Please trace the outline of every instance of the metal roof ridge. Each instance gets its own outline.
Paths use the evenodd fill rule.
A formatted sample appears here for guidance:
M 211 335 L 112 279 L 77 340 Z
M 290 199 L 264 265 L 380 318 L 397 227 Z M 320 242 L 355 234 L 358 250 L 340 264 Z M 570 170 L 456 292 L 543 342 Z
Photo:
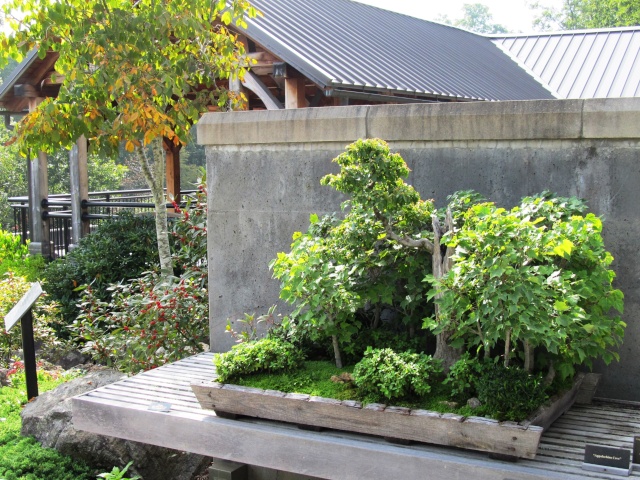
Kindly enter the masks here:
M 568 30 L 546 31 L 523 33 L 489 34 L 478 34 L 482 36 L 489 38 L 493 40 L 500 39 L 531 37 L 537 37 L 554 36 L 594 34 L 601 33 L 609 33 L 631 31 L 640 31 L 640 25 L 638 26 L 612 27 L 605 28 L 583 29 Z

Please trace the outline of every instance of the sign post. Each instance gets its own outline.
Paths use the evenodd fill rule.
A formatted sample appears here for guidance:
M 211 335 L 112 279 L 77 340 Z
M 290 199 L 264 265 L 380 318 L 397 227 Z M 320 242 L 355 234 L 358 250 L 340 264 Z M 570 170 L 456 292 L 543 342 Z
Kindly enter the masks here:
M 21 321 L 21 327 L 23 350 L 23 357 L 25 369 L 27 396 L 29 400 L 38 396 L 38 391 L 35 352 L 35 345 L 33 327 L 33 320 L 32 307 L 41 294 L 43 293 L 40 284 L 36 282 L 32 284 L 31 288 L 18 302 L 5 317 L 5 330 L 8 332 L 17 322 Z

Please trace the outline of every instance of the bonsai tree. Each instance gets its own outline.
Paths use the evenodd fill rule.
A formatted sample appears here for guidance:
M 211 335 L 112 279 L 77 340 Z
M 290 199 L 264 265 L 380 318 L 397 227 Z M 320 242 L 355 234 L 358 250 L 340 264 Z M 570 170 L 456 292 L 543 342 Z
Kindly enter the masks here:
M 505 367 L 519 344 L 527 371 L 533 370 L 533 350 L 540 347 L 548 363 L 547 383 L 551 382 L 558 366 L 563 376 L 571 374 L 575 364 L 590 363 L 592 358 L 602 357 L 606 363 L 618 357 L 612 348 L 620 344 L 625 325 L 619 316 L 610 315 L 612 309 L 622 313 L 622 293 L 611 285 L 615 275 L 609 267 L 613 258 L 604 248 L 601 222 L 594 214 L 580 215 L 586 208 L 578 199 L 552 198 L 547 194 L 525 198 L 520 206 L 508 211 L 491 203 L 478 203 L 478 197 L 467 193 L 450 198 L 450 204 L 443 213 L 435 211 L 432 203 L 421 200 L 415 189 L 404 182 L 409 170 L 399 154 L 391 154 L 385 141 L 374 139 L 356 141 L 334 160 L 342 168 L 338 174 L 328 175 L 321 181 L 351 196 L 351 205 L 374 216 L 380 228 L 379 236 L 401 247 L 422 249 L 432 254 L 432 272 L 425 277 L 435 286 L 430 295 L 436 302 L 435 315 L 424 323 L 438 335 L 434 358 L 442 360 L 446 371 L 457 360 L 464 348 L 480 347 L 490 357 L 492 348 L 502 345 Z
M 619 356 L 612 348 L 620 344 L 625 325 L 618 315 L 610 315 L 611 311 L 623 312 L 623 293 L 611 286 L 616 274 L 609 268 L 613 258 L 605 249 L 601 234 L 602 223 L 592 212 L 582 216 L 587 207 L 577 199 L 553 197 L 546 193 L 539 196 L 523 198 L 521 205 L 510 210 L 496 207 L 493 203 L 484 203 L 473 206 L 465 213 L 461 227 L 447 234 L 444 239 L 448 247 L 454 249 L 451 268 L 447 275 L 438 279 L 429 278 L 440 295 L 439 306 L 441 317 L 427 321 L 427 325 L 437 331 L 444 329 L 454 332 L 451 338 L 453 346 L 481 349 L 488 358 L 497 347 L 501 347 L 504 365 L 508 366 L 512 357 L 519 355 L 523 358 L 525 370 L 532 372 L 534 365 L 534 350 L 539 350 L 538 363 L 546 363 L 548 368 L 546 383 L 550 383 L 558 370 L 564 378 L 574 373 L 574 365 L 583 364 L 591 365 L 592 358 L 601 357 L 607 364 Z
M 431 255 L 432 272 L 435 278 L 442 278 L 450 269 L 453 250 L 446 246 L 441 247 L 440 241 L 444 233 L 453 227 L 453 215 L 450 209 L 444 214 L 444 226 L 434 207 L 433 202 L 422 200 L 418 192 L 402 180 L 409 175 L 409 169 L 400 155 L 390 153 L 387 143 L 379 139 L 360 140 L 347 147 L 346 152 L 333 159 L 341 168 L 340 173 L 327 175 L 322 179 L 322 183 L 350 196 L 350 201 L 374 216 L 379 223 L 382 237 L 400 246 L 424 250 Z M 443 329 L 438 333 L 435 358 L 443 361 L 445 371 L 459 358 L 460 352 L 448 343 L 453 332 Z M 436 304 L 436 318 L 441 316 Z
M 311 215 L 311 229 L 305 234 L 296 232 L 290 254 L 280 253 L 270 265 L 274 272 L 274 277 L 282 280 L 281 299 L 297 305 L 291 316 L 297 322 L 302 323 L 301 327 L 314 334 L 314 329 L 322 336 L 331 337 L 336 366 L 342 369 L 343 363 L 339 340 L 348 341 L 359 326 L 350 320 L 361 300 L 353 290 L 353 280 L 346 265 L 331 253 L 338 253 L 338 249 L 326 233 L 327 221 L 321 223 L 316 215 Z

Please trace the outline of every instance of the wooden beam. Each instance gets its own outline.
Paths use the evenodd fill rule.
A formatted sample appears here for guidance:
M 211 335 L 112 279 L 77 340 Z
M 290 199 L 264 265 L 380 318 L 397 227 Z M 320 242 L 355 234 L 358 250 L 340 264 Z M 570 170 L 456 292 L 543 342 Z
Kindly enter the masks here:
M 59 56 L 58 52 L 48 52 L 44 59 L 40 60 L 40 64 L 30 75 L 30 83 L 37 84 L 41 82 L 53 68 Z
M 270 90 L 254 72 L 250 71 L 246 73 L 242 82 L 243 86 L 252 91 L 257 95 L 264 104 L 268 110 L 274 110 L 283 109 L 284 107 L 280 101 L 272 94 Z
M 28 84 L 15 84 L 14 87 L 14 97 L 20 97 L 37 98 L 42 96 L 35 86 Z
M 248 54 L 248 57 L 254 61 L 250 65 L 250 70 L 257 75 L 271 75 L 274 71 L 273 67 L 275 63 L 281 62 L 281 60 L 276 57 L 268 52 L 263 51 L 259 52 L 253 52 Z
M 305 79 L 300 77 L 295 77 L 293 78 L 285 78 L 285 109 L 305 108 L 307 106 L 305 94 Z
M 165 150 L 166 166 L 166 179 L 167 197 L 174 200 L 179 203 L 181 190 L 180 185 L 181 180 L 180 175 L 180 156 L 181 144 L 177 145 L 165 138 L 163 142 L 163 146 Z
M 60 85 L 64 82 L 65 76 L 57 73 L 53 71 L 44 78 L 40 83 L 41 88 L 48 86 L 55 86 Z

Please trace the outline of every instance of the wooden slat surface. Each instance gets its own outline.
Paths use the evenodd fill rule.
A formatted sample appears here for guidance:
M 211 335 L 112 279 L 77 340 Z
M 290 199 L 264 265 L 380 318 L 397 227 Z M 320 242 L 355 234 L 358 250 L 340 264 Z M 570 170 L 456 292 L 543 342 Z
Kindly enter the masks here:
M 76 428 L 147 443 L 204 454 L 210 456 L 319 477 L 343 480 L 365 478 L 372 480 L 378 479 L 409 478 L 449 479 L 454 478 L 532 480 L 549 478 L 564 479 L 620 479 L 615 476 L 581 470 L 585 444 L 590 443 L 632 449 L 633 435 L 640 434 L 640 411 L 630 406 L 606 403 L 584 406 L 575 406 L 558 419 L 542 436 L 536 459 L 511 463 L 488 459 L 486 455 L 449 448 L 416 444 L 408 446 L 393 445 L 379 438 L 336 431 L 312 432 L 302 431 L 291 425 L 254 419 L 229 420 L 216 417 L 215 412 L 202 409 L 190 387 L 191 382 L 213 379 L 215 373 L 210 352 L 131 377 L 74 398 L 74 423 Z M 168 412 L 156 411 L 167 404 L 171 407 Z M 630 477 L 640 479 L 640 471 L 634 471 Z

